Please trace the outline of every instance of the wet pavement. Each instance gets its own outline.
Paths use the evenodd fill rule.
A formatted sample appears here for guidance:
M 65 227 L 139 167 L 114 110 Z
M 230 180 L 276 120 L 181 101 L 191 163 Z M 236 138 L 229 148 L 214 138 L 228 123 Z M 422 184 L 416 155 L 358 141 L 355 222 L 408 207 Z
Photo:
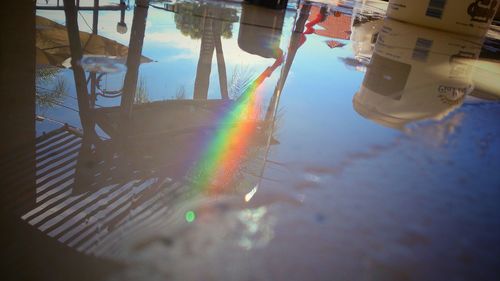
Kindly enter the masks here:
M 3 105 L 1 179 L 3 280 L 500 280 L 500 28 L 496 21 L 483 39 L 430 29 L 385 18 L 387 1 L 289 1 L 285 10 L 271 9 L 237 1 L 150 1 L 79 1 L 79 8 L 70 1 L 38 1 L 27 30 L 32 32 L 31 43 L 18 46 L 22 58 L 12 70 L 2 66 L 5 101 Z

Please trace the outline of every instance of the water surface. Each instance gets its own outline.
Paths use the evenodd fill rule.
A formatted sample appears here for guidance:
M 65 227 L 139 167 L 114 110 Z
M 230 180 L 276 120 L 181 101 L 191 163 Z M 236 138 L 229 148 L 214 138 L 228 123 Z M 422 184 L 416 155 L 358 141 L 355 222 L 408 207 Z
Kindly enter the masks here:
M 8 279 L 59 280 L 498 280 L 500 259 L 500 160 L 498 26 L 493 26 L 485 40 L 432 30 L 384 18 L 386 1 L 289 2 L 285 10 L 270 9 L 236 1 L 150 1 L 149 5 L 111 1 L 80 1 L 80 8 L 51 0 L 36 2 L 34 90 L 9 110 L 28 117 L 11 123 L 25 132 L 11 131 L 16 141 L 7 143 L 2 158 L 2 194 L 6 220 L 5 231 L 14 233 L 1 240 L 11 266 Z

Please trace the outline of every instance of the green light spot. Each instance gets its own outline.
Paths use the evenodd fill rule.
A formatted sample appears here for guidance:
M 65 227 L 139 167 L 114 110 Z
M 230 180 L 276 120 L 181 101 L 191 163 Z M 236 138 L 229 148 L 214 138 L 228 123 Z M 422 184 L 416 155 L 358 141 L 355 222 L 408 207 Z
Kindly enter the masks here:
M 193 222 L 196 218 L 196 213 L 193 211 L 187 211 L 185 214 L 185 220 L 189 223 Z

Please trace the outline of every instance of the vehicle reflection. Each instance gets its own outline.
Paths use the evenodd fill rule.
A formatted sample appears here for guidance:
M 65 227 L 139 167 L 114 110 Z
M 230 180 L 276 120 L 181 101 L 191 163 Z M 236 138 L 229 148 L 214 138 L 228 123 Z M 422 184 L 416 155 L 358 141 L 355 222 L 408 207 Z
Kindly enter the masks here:
M 458 36 L 407 24 L 388 19 L 384 19 L 361 87 L 354 97 L 353 101 L 354 109 L 361 115 L 382 125 L 402 129 L 410 122 L 425 119 L 441 119 L 461 105 L 466 95 L 470 94 L 474 88 L 471 78 L 474 62 L 478 59 L 482 44 L 481 39 Z

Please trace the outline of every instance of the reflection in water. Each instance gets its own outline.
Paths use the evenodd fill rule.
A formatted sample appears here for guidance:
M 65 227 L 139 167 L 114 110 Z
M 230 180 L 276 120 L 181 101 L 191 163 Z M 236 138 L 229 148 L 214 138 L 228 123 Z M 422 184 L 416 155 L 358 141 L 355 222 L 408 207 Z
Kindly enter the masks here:
M 183 193 L 184 200 L 195 201 L 201 194 L 212 195 L 233 190 L 242 195 L 256 191 L 270 145 L 277 142 L 272 138 L 279 97 L 284 81 L 279 82 L 266 110 L 264 93 L 258 90 L 264 82 L 283 62 L 283 53 L 279 47 L 280 36 L 261 36 L 273 49 L 275 62 L 258 76 L 243 85 L 233 100 L 229 101 L 221 37 L 232 37 L 231 22 L 238 19 L 233 9 L 223 8 L 209 4 L 197 5 L 179 4 L 175 19 L 181 29 L 202 41 L 196 77 L 194 100 L 180 100 L 149 102 L 144 97 L 144 82 L 138 80 L 140 63 L 151 61 L 142 55 L 148 7 L 139 4 L 135 7 L 128 48 L 104 37 L 79 31 L 77 21 L 77 6 L 70 0 L 65 3 L 66 27 L 41 18 L 49 23 L 39 34 L 53 34 L 42 37 L 58 46 L 68 44 L 69 48 L 44 48 L 71 63 L 76 89 L 79 115 L 83 130 L 66 125 L 37 138 L 37 176 L 36 205 L 23 214 L 22 218 L 50 236 L 79 251 L 98 255 L 113 256 L 117 243 L 125 237 L 131 237 L 142 227 L 162 222 L 165 215 L 173 216 L 168 205 L 177 204 L 177 198 Z M 103 90 L 100 82 L 114 61 L 126 62 L 123 89 L 116 91 Z M 216 51 L 222 100 L 207 100 L 207 95 L 212 56 Z M 95 107 L 95 99 L 98 94 L 109 98 L 121 97 L 120 106 Z M 194 204 L 195 209 L 188 210 L 181 216 L 188 222 L 194 222 L 199 214 Z M 267 52 L 265 45 L 252 47 L 259 55 Z M 240 35 L 253 29 L 247 21 L 240 30 Z M 280 25 L 271 27 L 281 30 L 283 22 L 283 12 L 278 12 L 281 19 Z M 52 60 L 52 65 L 62 67 L 63 63 Z M 241 42 L 241 48 L 247 50 L 246 42 Z M 256 6 L 247 9 L 263 9 Z
M 264 206 L 253 209 L 245 209 L 238 213 L 238 218 L 243 226 L 243 229 L 241 237 L 238 243 L 243 249 L 249 250 L 253 248 L 265 246 L 273 237 L 273 226 L 274 222 L 270 219 L 266 218 L 267 208 Z M 262 221 L 267 219 L 269 221 Z
M 481 42 L 380 18 L 380 10 L 367 7 L 374 1 L 344 2 L 335 5 L 305 1 L 284 10 L 273 10 L 246 3 L 222 2 L 138 1 L 132 11 L 124 1 L 67 1 L 48 13 L 40 12 L 36 19 L 36 92 L 27 103 L 37 106 L 37 131 L 46 131 L 27 147 L 14 150 L 2 164 L 5 208 L 14 210 L 16 222 L 47 245 L 39 255 L 76 256 L 107 266 L 112 261 L 123 265 L 110 280 L 190 280 L 214 279 L 247 280 L 367 279 L 402 280 L 413 274 L 420 280 L 421 260 L 433 260 L 443 272 L 460 274 L 465 262 L 477 270 L 485 268 L 483 261 L 495 263 L 490 248 L 498 238 L 496 203 L 496 182 L 498 139 L 493 122 L 497 116 L 498 104 L 475 100 L 468 103 Z M 179 87 L 176 100 L 163 100 L 154 94 L 176 89 L 177 78 L 190 85 Z M 169 46 L 152 38 L 159 35 L 186 40 L 191 46 Z M 359 118 L 359 114 L 381 125 L 402 129 L 415 120 L 433 119 L 438 121 L 417 122 L 404 132 L 388 130 Z M 168 60 L 186 49 L 197 55 L 194 59 Z M 75 272 L 94 271 L 97 267 L 74 261 Z M 61 265 L 49 259 L 47 272 L 59 272 Z M 345 62 L 366 73 L 344 68 L 338 58 Z M 238 56 L 245 57 L 247 65 L 241 66 Z M 493 53 L 488 63 L 498 66 Z M 294 272 L 290 278 L 279 272 Z M 82 273 L 81 280 L 94 279 Z M 185 93 L 191 85 L 195 92 Z M 448 119 L 440 119 L 455 110 Z M 463 147 L 447 145 L 450 141 Z
M 22 215 L 23 219 L 55 239 L 79 251 L 96 255 L 113 256 L 119 242 L 125 238 L 129 239 L 143 227 L 165 222 L 165 217 L 181 215 L 186 222 L 193 222 L 211 208 L 201 208 L 194 203 L 192 209 L 185 208 L 200 197 L 235 192 L 248 202 L 257 192 L 271 144 L 279 143 L 273 138 L 279 98 L 296 53 L 306 40 L 306 35 L 314 34 L 314 26 L 326 20 L 326 6 L 307 24 L 311 3 L 304 4 L 294 29 L 286 55 L 280 47 L 285 13 L 248 5 L 242 7 L 238 43 L 240 50 L 275 61 L 260 74 L 242 85 L 229 101 L 221 38 L 231 36 L 231 22 L 238 19 L 234 10 L 209 4 L 197 5 L 178 4 L 174 9 L 177 27 L 201 40 L 200 54 L 196 72 L 194 100 L 178 100 L 149 102 L 143 96 L 144 82 L 138 81 L 140 63 L 151 61 L 142 55 L 148 7 L 139 5 L 134 10 L 128 48 L 98 35 L 80 32 L 76 21 L 77 9 L 70 3 L 66 4 L 67 29 L 55 24 L 45 32 L 56 32 L 70 47 L 70 60 L 75 83 L 82 130 L 66 125 L 37 138 L 37 184 L 36 205 Z M 269 223 L 264 223 L 264 235 L 258 228 L 265 209 L 241 210 L 243 224 L 248 228 L 247 234 L 243 234 L 241 247 L 252 248 L 254 235 L 258 246 L 267 243 L 272 236 Z M 124 61 L 123 56 L 127 56 L 123 89 L 116 91 L 104 91 L 99 83 L 112 60 Z M 206 100 L 212 57 L 216 51 L 222 100 Z M 262 90 L 263 84 L 285 63 L 271 97 Z M 106 97 L 121 97 L 120 106 L 95 106 L 96 94 Z M 170 205 L 178 205 L 187 210 L 182 214 L 172 212 Z M 258 22 L 261 13 L 269 15 L 267 23 Z M 100 43 L 91 48 L 85 43 L 91 40 Z M 112 56 L 117 58 L 104 59 L 94 55 Z M 181 194 L 184 202 L 176 202 Z M 88 80 L 84 71 L 90 72 Z
M 452 35 L 429 29 L 417 27 L 386 19 L 382 26 L 376 43 L 374 52 L 360 90 L 354 97 L 354 107 L 358 113 L 383 125 L 402 129 L 407 123 L 418 120 L 431 118 L 439 120 L 461 105 L 466 95 L 472 92 L 473 88 L 471 77 L 474 61 L 478 58 L 481 47 L 481 39 L 463 37 Z
M 37 65 L 50 65 L 58 67 L 71 67 L 70 52 L 67 28 L 49 19 L 40 16 L 36 16 L 36 51 Z M 90 58 L 94 57 L 99 58 L 126 58 L 128 51 L 127 47 L 113 40 L 101 36 L 96 33 L 90 33 L 79 30 L 79 35 L 82 46 L 82 52 Z M 145 62 L 150 62 L 150 59 L 144 57 L 141 59 Z
M 195 82 L 194 95 L 194 99 L 207 99 L 208 95 L 210 72 L 211 74 L 212 60 L 214 49 L 216 53 L 220 88 L 221 95 L 224 100 L 229 98 L 228 91 L 226 69 L 221 40 L 221 37 L 228 39 L 232 37 L 232 23 L 238 20 L 236 10 L 209 3 L 178 3 L 172 8 L 176 13 L 174 18 L 176 23 L 176 27 L 180 30 L 183 35 L 189 36 L 193 39 L 201 39 L 200 52 Z
M 180 2 L 169 6 L 168 10 L 172 10 L 175 12 L 174 21 L 175 19 L 176 28 L 180 30 L 183 35 L 188 36 L 193 39 L 201 39 L 204 30 L 206 21 L 210 19 L 215 20 L 221 27 L 220 35 L 223 38 L 228 39 L 232 37 L 233 23 L 238 21 L 238 17 L 235 9 L 224 7 L 219 4 L 209 2 L 205 3 L 198 3 Z
M 36 103 L 39 110 L 42 114 L 47 110 L 54 107 L 56 105 L 61 105 L 63 101 L 68 94 L 68 90 L 65 79 L 59 76 L 60 69 L 55 67 L 46 66 L 42 67 L 38 67 L 36 71 L 36 81 L 35 85 L 36 93 Z
M 379 11 L 375 10 L 363 3 L 361 3 L 353 7 L 352 28 L 352 32 L 350 38 L 352 44 L 355 60 L 351 64 L 361 71 L 365 70 L 366 66 L 370 61 L 375 45 L 379 31 L 383 22 L 383 16 Z
M 247 4 L 243 4 L 241 15 L 241 24 L 238 36 L 238 44 L 241 49 L 249 53 L 257 55 L 266 58 L 272 58 L 277 59 L 282 56 L 282 50 L 279 48 L 282 35 L 283 24 L 285 16 L 285 11 L 273 10 L 268 9 L 257 6 Z
M 117 237 L 117 230 L 123 231 L 126 224 L 135 221 L 158 209 L 150 204 L 159 198 L 158 189 L 167 180 L 163 177 L 156 177 L 153 171 L 135 170 L 123 149 L 129 146 L 120 136 L 127 138 L 128 127 L 123 125 L 130 118 L 131 102 L 135 99 L 138 69 L 141 59 L 142 39 L 144 35 L 147 7 L 138 5 L 134 11 L 134 19 L 131 32 L 131 43 L 128 50 L 126 78 L 122 96 L 122 104 L 114 130 L 110 129 L 108 134 L 119 138 L 103 140 L 95 133 L 95 123 L 108 124 L 99 119 L 100 114 L 91 108 L 86 76 L 82 67 L 83 46 L 80 41 L 82 33 L 78 31 L 76 6 L 72 1 L 65 1 L 65 9 L 67 28 L 67 34 L 71 51 L 71 62 L 76 88 L 79 112 L 83 131 L 67 126 L 50 132 L 37 139 L 37 175 L 36 206 L 21 217 L 52 237 L 80 251 L 87 252 L 93 251 L 96 246 L 110 245 L 105 241 L 115 241 Z M 100 250 L 109 249 L 101 246 Z M 109 129 L 103 124 L 103 129 Z

